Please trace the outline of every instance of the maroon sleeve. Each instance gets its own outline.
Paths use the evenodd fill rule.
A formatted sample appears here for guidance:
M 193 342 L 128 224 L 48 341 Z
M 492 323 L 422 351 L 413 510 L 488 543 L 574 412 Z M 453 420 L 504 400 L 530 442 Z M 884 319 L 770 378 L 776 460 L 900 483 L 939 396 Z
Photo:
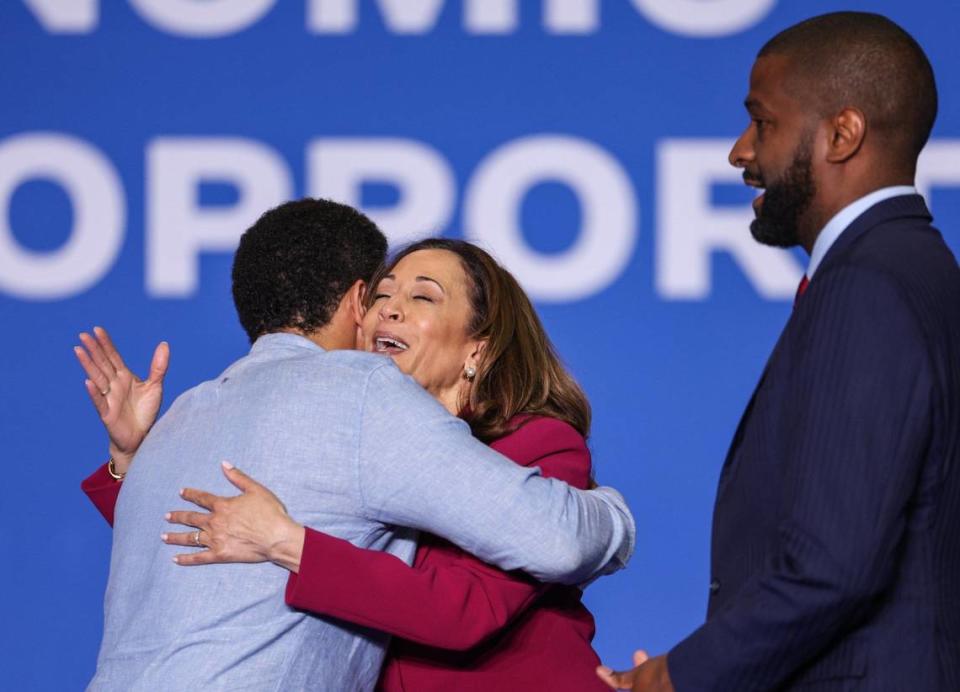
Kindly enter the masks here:
M 307 528 L 299 574 L 290 574 L 285 597 L 288 605 L 370 627 L 432 647 L 462 650 L 471 648 L 499 630 L 527 608 L 547 586 L 520 572 L 504 572 L 459 550 L 456 559 L 439 562 L 431 558 L 438 553 L 431 551 L 413 568 L 388 553 L 358 548 L 346 541 Z M 525 465 L 538 464 L 546 477 L 554 476 L 584 487 L 590 473 L 590 456 L 582 437 L 568 425 L 549 419 L 535 419 L 504 440 L 500 450 Z
M 104 464 L 95 471 L 81 483 L 81 488 L 96 508 L 110 525 L 113 526 L 114 518 L 114 510 L 122 484 L 111 476 L 107 469 L 107 464 Z
M 452 563 L 432 564 L 430 552 L 414 569 L 391 554 L 356 547 L 347 541 L 308 529 L 299 574 L 292 574 L 288 582 L 285 601 L 293 607 L 339 618 L 429 646 L 448 649 L 465 650 L 471 648 L 505 625 L 537 597 L 543 586 L 522 574 L 503 572 L 466 555 Z

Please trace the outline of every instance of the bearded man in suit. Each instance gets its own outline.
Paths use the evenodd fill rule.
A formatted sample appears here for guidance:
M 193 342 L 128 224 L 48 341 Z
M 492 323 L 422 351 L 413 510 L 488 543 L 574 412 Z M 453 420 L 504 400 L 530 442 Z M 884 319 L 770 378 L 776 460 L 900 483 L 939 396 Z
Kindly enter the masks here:
M 938 107 L 933 68 L 918 43 L 892 21 L 875 14 L 843 12 L 816 17 L 782 31 L 761 49 L 752 70 L 746 106 L 751 122 L 730 152 L 731 164 L 744 170 L 745 183 L 766 190 L 754 203 L 753 237 L 761 243 L 783 247 L 801 245 L 811 256 L 793 311 L 739 424 L 720 476 L 712 534 L 712 577 L 706 623 L 664 655 L 650 658 L 638 651 L 633 671 L 598 671 L 613 688 L 656 691 L 851 690 L 930 692 L 960 690 L 960 358 L 960 270 L 913 185 L 918 157 L 929 136 Z

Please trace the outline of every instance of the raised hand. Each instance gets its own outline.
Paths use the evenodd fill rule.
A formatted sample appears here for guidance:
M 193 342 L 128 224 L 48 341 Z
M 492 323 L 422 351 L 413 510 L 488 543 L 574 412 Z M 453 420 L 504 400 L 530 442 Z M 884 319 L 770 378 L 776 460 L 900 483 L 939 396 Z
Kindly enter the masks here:
M 175 556 L 173 561 L 185 566 L 220 563 L 250 563 L 271 561 L 294 572 L 298 571 L 303 547 L 305 530 L 288 515 L 282 502 L 268 489 L 228 463 L 222 462 L 223 471 L 227 479 L 243 493 L 229 498 L 193 489 L 183 489 L 180 496 L 210 512 L 178 511 L 167 513 L 168 522 L 195 527 L 194 531 L 178 533 L 163 533 L 161 539 L 168 544 L 204 549 Z
M 92 336 L 85 332 L 79 335 L 82 346 L 74 346 L 74 353 L 87 375 L 86 389 L 109 435 L 110 453 L 114 460 L 114 467 L 120 473 L 125 473 L 134 455 L 156 419 L 162 401 L 163 381 L 169 362 L 169 345 L 162 341 L 155 350 L 147 379 L 143 381 L 127 368 L 105 329 L 94 327 Z

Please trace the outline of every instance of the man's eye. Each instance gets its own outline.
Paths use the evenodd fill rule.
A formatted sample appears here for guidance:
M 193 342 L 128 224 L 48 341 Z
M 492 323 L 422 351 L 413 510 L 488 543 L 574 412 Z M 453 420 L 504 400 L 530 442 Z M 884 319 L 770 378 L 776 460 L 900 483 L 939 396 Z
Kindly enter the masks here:
M 387 294 L 383 293 L 379 293 L 374 295 L 373 300 L 375 302 L 382 299 L 388 298 L 391 297 Z

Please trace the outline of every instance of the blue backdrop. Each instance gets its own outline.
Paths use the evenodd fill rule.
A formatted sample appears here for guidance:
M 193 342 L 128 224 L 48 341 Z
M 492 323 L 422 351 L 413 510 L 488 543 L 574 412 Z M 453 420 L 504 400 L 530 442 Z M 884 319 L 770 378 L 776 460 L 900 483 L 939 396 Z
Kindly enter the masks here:
M 154 343 L 166 338 L 173 348 L 166 400 L 218 372 L 248 348 L 228 295 L 230 255 L 239 234 L 262 210 L 292 196 L 323 195 L 361 206 L 398 242 L 426 234 L 464 235 L 483 243 L 512 268 L 534 297 L 555 344 L 594 402 L 593 447 L 598 478 L 624 491 L 640 526 L 637 553 L 629 570 L 591 586 L 586 599 L 598 622 L 597 649 L 608 664 L 624 665 L 635 646 L 662 652 L 702 621 L 707 594 L 710 515 L 718 471 L 739 415 L 788 312 L 804 257 L 754 246 L 748 232 L 750 196 L 726 161 L 727 149 L 746 123 L 742 102 L 754 53 L 774 32 L 807 16 L 840 8 L 883 11 L 912 32 L 927 50 L 939 77 L 942 110 L 919 178 L 949 243 L 960 250 L 960 107 L 957 3 L 848 0 L 456 0 L 9 0 L 0 5 L 0 304 L 7 331 L 0 360 L 0 450 L 4 463 L 0 516 L 1 679 L 6 689 L 79 689 L 91 676 L 100 637 L 111 533 L 78 489 L 79 481 L 105 458 L 106 444 L 71 350 L 78 332 L 99 323 L 110 328 L 132 368 L 144 373 Z

